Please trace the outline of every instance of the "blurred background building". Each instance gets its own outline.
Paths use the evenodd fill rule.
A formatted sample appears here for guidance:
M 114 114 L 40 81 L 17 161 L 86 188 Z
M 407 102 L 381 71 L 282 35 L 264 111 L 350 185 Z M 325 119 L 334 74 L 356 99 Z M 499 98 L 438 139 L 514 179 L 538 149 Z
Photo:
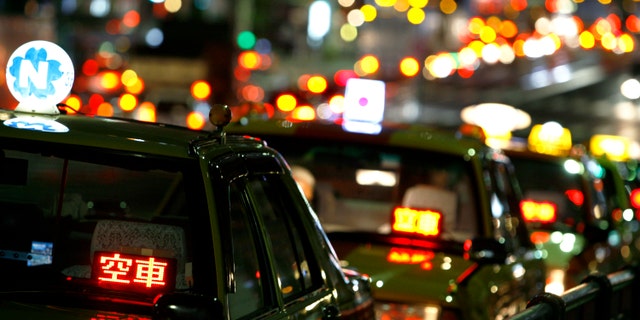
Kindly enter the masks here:
M 69 52 L 76 66 L 76 82 L 67 103 L 82 112 L 166 122 L 197 128 L 207 127 L 206 117 L 210 103 L 224 103 L 233 107 L 236 120 L 244 116 L 334 120 L 342 116 L 345 82 L 350 78 L 380 79 L 386 83 L 385 121 L 431 124 L 453 128 L 462 122 L 460 112 L 467 106 L 487 102 L 506 103 L 528 113 L 532 124 L 555 120 L 570 129 L 576 142 L 586 141 L 593 133 L 619 135 L 640 141 L 640 122 L 637 37 L 640 27 L 637 0 L 0 0 L 0 71 L 4 73 L 10 53 L 24 42 L 37 39 L 53 41 Z M 3 75 L 0 79 L 0 104 L 10 107 L 18 104 L 8 93 Z M 530 127 L 516 129 L 515 134 L 526 134 Z

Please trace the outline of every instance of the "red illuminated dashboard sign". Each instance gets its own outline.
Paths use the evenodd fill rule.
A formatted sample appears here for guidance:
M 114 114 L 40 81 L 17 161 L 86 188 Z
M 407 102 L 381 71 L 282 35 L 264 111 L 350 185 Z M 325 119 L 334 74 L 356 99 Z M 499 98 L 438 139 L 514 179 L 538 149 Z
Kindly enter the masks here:
M 437 236 L 441 233 L 442 219 L 442 215 L 439 211 L 428 209 L 417 209 L 405 207 L 396 207 L 393 212 L 392 231 L 412 234 L 416 234 L 424 236 Z
M 126 291 L 134 290 L 140 292 L 154 292 L 174 289 L 176 277 L 176 260 L 172 258 L 168 258 L 130 254 L 115 252 L 107 252 L 97 251 L 94 255 L 93 269 L 92 273 L 99 286 L 112 289 Z

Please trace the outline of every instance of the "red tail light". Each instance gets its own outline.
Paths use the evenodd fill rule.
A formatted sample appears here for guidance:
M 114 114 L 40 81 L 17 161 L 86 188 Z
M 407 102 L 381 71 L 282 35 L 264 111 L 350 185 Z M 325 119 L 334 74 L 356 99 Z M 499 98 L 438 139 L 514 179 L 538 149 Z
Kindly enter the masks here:
M 632 206 L 637 209 L 640 208 L 640 189 L 633 189 L 631 192 L 630 197 L 630 201 Z
M 137 255 L 114 252 L 103 252 L 99 251 L 94 254 L 93 277 L 97 281 L 99 286 L 117 290 L 156 293 L 159 291 L 171 290 L 175 288 L 176 272 L 176 265 L 175 259 L 150 256 Z
M 565 191 L 565 194 L 569 200 L 577 206 L 580 207 L 583 205 L 584 201 L 584 195 L 582 191 L 577 189 L 570 189 Z
M 437 236 L 441 233 L 442 219 L 442 214 L 438 211 L 427 209 L 416 209 L 404 207 L 396 207 L 393 213 L 392 226 L 393 231 L 397 232 L 427 236 Z
M 520 203 L 520 205 L 524 218 L 528 222 L 536 222 L 551 223 L 556 221 L 557 213 L 557 206 L 555 203 L 548 201 L 522 200 Z

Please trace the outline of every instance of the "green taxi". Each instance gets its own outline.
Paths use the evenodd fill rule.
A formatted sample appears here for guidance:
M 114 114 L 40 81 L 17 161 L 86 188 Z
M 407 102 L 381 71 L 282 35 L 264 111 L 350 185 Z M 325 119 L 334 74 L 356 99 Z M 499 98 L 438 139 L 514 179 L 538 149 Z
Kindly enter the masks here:
M 296 122 L 285 120 L 263 121 L 243 121 L 228 125 L 227 131 L 263 138 L 266 144 L 280 151 L 290 164 L 302 190 L 307 190 L 309 206 L 313 208 L 329 237 L 343 265 L 370 277 L 377 319 L 502 319 L 524 309 L 531 298 L 545 290 L 545 268 L 543 254 L 531 241 L 519 207 L 521 192 L 510 161 L 501 151 L 487 147 L 482 141 L 426 128 L 406 125 L 380 126 L 377 131 L 365 126 L 364 134 L 355 127 L 326 122 Z
M 514 164 L 515 170 L 524 195 L 521 205 L 527 226 L 531 231 L 531 241 L 544 250 L 547 267 L 547 282 L 545 291 L 558 294 L 578 284 L 592 272 L 612 273 L 627 265 L 628 261 L 625 257 L 620 237 L 620 230 L 616 228 L 608 211 L 608 203 L 615 194 L 610 194 L 607 187 L 613 181 L 609 178 L 595 176 L 603 169 L 597 161 L 584 154 L 578 155 L 540 153 L 525 147 L 504 149 Z
M 320 224 L 291 175 L 289 166 L 280 154 L 257 139 L 226 134 L 222 129 L 232 117 L 227 107 L 215 104 L 209 116 L 217 129 L 213 131 L 198 131 L 162 124 L 67 113 L 68 107 L 48 100 L 56 90 L 63 90 L 69 79 L 62 66 L 66 61 L 57 59 L 51 43 L 35 42 L 9 62 L 12 79 L 6 83 L 17 91 L 18 107 L 0 110 L 0 272 L 0 319 L 250 319 L 373 319 L 373 306 L 368 277 L 342 267 Z M 32 61 L 43 57 L 48 59 L 37 64 Z M 13 69 L 29 63 L 27 70 Z M 29 89 L 39 89 L 38 94 L 29 93 Z

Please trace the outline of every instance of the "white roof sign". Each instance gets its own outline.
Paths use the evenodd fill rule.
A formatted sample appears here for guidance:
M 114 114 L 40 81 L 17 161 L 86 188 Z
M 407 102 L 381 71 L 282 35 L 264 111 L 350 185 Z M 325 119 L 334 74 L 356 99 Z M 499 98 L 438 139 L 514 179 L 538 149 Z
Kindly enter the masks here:
M 74 66 L 68 54 L 60 47 L 52 42 L 36 40 L 24 44 L 15 50 L 7 62 L 6 77 L 8 87 L 13 96 L 19 101 L 16 111 L 45 114 L 59 114 L 56 104 L 64 100 L 70 92 L 74 82 Z

